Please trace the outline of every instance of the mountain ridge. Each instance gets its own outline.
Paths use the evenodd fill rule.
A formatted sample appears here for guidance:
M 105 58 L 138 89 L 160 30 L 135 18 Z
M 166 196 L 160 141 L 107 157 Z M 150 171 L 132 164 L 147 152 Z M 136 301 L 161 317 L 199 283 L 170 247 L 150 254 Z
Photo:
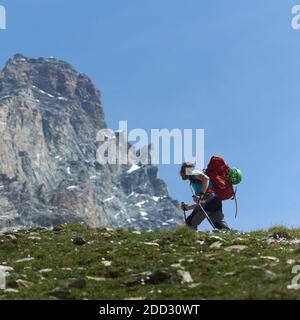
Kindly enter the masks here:
M 102 165 L 96 161 L 96 155 L 99 144 L 96 140 L 97 131 L 106 127 L 100 92 L 86 75 L 77 72 L 69 63 L 52 58 L 44 58 L 30 59 L 20 54 L 11 57 L 0 72 L 0 170 L 0 227 L 5 228 L 15 227 L 50 226 L 68 222 L 86 222 L 89 226 L 116 227 L 129 227 L 140 229 L 172 228 L 183 222 L 178 202 L 170 197 L 165 182 L 159 178 L 157 167 L 152 165 L 142 165 L 130 173 L 133 163 L 125 165 Z M 128 143 L 121 141 L 125 146 L 127 151 Z

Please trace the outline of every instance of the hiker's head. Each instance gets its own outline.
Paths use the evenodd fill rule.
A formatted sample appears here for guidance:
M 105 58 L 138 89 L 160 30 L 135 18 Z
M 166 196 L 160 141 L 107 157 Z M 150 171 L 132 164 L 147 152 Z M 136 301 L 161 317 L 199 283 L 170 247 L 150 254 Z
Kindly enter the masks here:
M 184 180 L 188 180 L 190 175 L 191 175 L 192 170 L 195 169 L 195 165 L 192 163 L 188 162 L 184 162 L 181 167 L 180 171 L 180 175 L 183 181 Z

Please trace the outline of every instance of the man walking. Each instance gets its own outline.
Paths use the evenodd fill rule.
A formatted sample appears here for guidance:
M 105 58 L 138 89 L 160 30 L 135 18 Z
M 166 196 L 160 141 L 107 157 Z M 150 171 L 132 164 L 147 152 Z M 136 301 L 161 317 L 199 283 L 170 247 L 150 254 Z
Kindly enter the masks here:
M 197 203 L 193 205 L 189 205 L 182 203 L 181 208 L 186 211 L 193 210 L 189 217 L 186 220 L 187 225 L 192 229 L 197 230 L 197 228 L 202 222 L 206 217 L 205 212 L 207 213 L 209 217 L 215 228 L 228 230 L 230 229 L 224 219 L 224 215 L 222 211 L 222 200 L 218 198 L 216 194 L 213 189 L 210 179 L 205 173 L 201 171 L 196 169 L 194 164 L 186 162 L 182 164 L 180 174 L 183 180 L 187 180 L 189 181 L 194 194 L 194 202 Z M 200 207 L 199 202 L 201 205 Z

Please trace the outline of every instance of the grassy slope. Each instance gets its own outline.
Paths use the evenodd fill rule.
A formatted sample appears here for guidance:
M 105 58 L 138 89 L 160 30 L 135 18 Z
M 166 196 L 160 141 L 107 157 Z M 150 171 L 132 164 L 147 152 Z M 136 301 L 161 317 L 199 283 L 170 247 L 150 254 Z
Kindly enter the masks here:
M 172 299 L 300 299 L 300 290 L 288 290 L 287 285 L 291 284 L 293 264 L 300 263 L 300 244 L 295 243 L 295 239 L 300 239 L 300 230 L 290 230 L 280 227 L 267 230 L 243 234 L 235 232 L 225 233 L 196 233 L 183 227 L 171 232 L 146 232 L 140 234 L 125 230 L 88 229 L 81 225 L 67 225 L 59 231 L 42 230 L 34 231 L 20 231 L 14 234 L 16 238 L 5 235 L 0 235 L 0 265 L 6 264 L 14 269 L 7 279 L 7 287 L 19 291 L 10 293 L 0 290 L 0 299 Z M 225 248 L 233 245 L 244 245 L 248 247 L 240 251 L 226 251 Z M 87 243 L 81 246 L 75 245 L 71 239 L 75 236 L 83 238 Z M 184 271 L 189 272 L 194 282 L 183 283 L 182 279 Z M 29 281 L 27 288 L 15 282 L 20 279 Z M 16 263 L 16 261 L 30 256 L 35 260 Z M 40 269 L 50 269 L 50 272 L 39 273 Z M 210 247 L 214 242 L 217 248 Z

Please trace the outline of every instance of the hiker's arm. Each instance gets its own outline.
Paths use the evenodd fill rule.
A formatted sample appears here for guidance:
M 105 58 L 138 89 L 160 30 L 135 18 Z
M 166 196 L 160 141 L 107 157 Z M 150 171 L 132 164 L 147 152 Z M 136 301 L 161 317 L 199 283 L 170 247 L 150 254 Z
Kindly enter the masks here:
M 206 174 L 202 173 L 195 175 L 196 180 L 199 180 L 202 184 L 202 188 L 201 193 L 205 194 L 209 186 L 210 179 L 209 178 Z
M 197 206 L 198 205 L 186 205 L 185 207 L 186 211 L 194 210 Z
M 183 203 L 181 205 L 181 209 L 187 211 L 195 209 L 196 205 L 190 205 Z

